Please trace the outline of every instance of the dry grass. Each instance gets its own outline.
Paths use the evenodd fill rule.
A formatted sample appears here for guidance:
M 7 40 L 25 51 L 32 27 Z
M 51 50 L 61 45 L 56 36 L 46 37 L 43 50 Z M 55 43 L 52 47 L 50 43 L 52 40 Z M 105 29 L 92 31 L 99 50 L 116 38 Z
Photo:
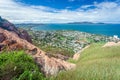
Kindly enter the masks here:
M 90 48 L 87 49 L 83 52 L 82 53 L 80 59 L 76 62 L 77 66 L 78 67 L 74 70 L 65 72 L 61 72 L 58 76 L 50 78 L 52 79 L 50 80 L 120 80 L 120 62 L 119 64 L 120 60 L 120 48 L 119 46 L 115 47 L 112 47 L 102 48 L 103 44 L 99 44 L 100 43 L 96 44 L 92 44 Z

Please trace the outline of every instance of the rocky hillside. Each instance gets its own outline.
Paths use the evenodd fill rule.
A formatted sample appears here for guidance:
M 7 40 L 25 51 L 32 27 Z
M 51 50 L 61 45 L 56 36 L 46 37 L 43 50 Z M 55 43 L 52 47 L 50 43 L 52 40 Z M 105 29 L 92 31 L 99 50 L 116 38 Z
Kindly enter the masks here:
M 0 16 L 0 28 L 7 30 L 11 32 L 13 32 L 19 36 L 19 37 L 28 41 L 28 42 L 32 43 L 32 41 L 29 35 L 26 30 L 19 30 L 15 27 L 16 26 L 5 19 L 2 19 Z
M 10 50 L 25 50 L 27 54 L 32 55 L 32 57 L 33 57 L 35 61 L 38 65 L 41 70 L 46 76 L 50 75 L 54 75 L 58 73 L 59 71 L 64 70 L 69 70 L 75 68 L 75 64 L 69 63 L 63 60 L 52 57 L 50 59 L 46 54 L 46 53 L 37 47 L 32 44 L 31 42 L 32 42 L 30 37 L 27 32 L 23 30 L 24 31 L 19 31 L 13 24 L 6 20 L 1 18 L 0 16 L 0 50 L 1 52 L 5 50 L 9 51 Z

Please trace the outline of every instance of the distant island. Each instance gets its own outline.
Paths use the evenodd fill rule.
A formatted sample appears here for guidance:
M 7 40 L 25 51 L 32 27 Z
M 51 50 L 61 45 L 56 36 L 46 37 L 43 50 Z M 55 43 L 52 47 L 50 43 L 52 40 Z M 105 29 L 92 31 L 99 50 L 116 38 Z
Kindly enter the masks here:
M 67 24 L 104 24 L 106 23 L 98 22 L 94 23 L 96 22 L 89 22 L 85 21 L 87 22 L 72 22 Z

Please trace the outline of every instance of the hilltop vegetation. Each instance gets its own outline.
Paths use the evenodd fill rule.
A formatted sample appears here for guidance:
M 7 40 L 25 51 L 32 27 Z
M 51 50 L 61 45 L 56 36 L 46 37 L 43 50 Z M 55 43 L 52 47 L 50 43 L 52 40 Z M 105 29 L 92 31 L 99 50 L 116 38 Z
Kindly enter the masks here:
M 75 70 L 68 71 L 66 72 L 62 72 L 56 77 L 51 78 L 51 80 L 120 80 L 120 63 L 119 65 L 120 57 L 120 46 L 114 47 L 110 47 L 102 48 L 102 45 L 104 44 L 100 44 L 96 43 L 98 44 L 92 44 L 90 48 L 86 49 L 85 51 L 81 53 L 80 59 L 76 62 L 74 62 L 78 65 L 77 66 Z
M 2 52 L 0 55 L 0 80 L 45 80 L 45 78 L 40 71 L 38 67 L 35 63 L 32 57 L 26 54 L 22 51 L 17 51 L 19 52 Z

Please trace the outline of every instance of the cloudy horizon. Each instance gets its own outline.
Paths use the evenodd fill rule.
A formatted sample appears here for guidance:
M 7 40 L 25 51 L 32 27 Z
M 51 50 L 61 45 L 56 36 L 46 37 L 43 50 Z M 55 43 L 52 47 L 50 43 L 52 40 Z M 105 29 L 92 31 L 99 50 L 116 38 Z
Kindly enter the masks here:
M 65 6 L 65 8 L 59 9 L 55 7 L 47 6 L 43 5 L 39 5 L 27 4 L 19 0 L 1 0 L 0 3 L 0 16 L 9 20 L 14 23 L 60 23 L 77 22 L 85 22 L 83 21 L 91 22 L 95 22 L 112 23 L 120 23 L 120 7 L 119 0 L 115 1 L 105 1 L 99 2 L 95 1 L 91 4 L 85 4 L 81 5 L 74 9 L 69 9 L 74 6 Z M 77 0 L 68 0 L 69 3 L 72 3 L 76 1 Z

